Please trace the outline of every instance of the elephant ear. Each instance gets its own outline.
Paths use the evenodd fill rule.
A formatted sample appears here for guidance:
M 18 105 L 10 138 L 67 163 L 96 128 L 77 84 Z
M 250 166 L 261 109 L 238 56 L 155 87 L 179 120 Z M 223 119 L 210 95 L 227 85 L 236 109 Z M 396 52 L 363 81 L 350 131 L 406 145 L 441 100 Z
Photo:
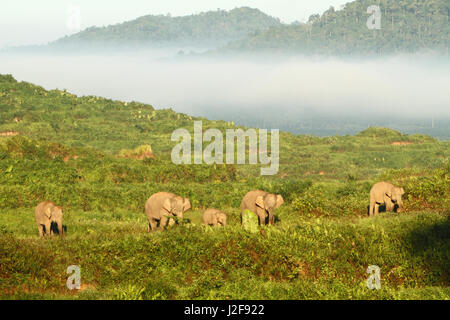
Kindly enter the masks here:
M 170 198 L 168 198 L 164 200 L 162 208 L 166 210 L 167 212 L 171 212 L 172 208 L 172 204 L 171 203 Z
M 62 217 L 63 213 L 62 207 L 60 206 L 55 206 L 55 208 L 54 215 L 58 215 L 56 216 Z
M 52 214 L 53 208 L 53 206 L 47 206 L 47 207 L 44 211 L 45 216 L 49 219 L 50 219 Z
M 277 195 L 276 198 L 276 203 L 275 208 L 277 208 L 281 206 L 284 202 L 283 197 L 281 195 Z
M 183 210 L 186 211 L 190 209 L 191 209 L 191 204 L 189 199 L 188 198 L 184 198 L 183 203 Z
M 264 209 L 265 209 L 264 200 L 263 196 L 258 196 L 255 201 L 256 205 L 261 208 Z

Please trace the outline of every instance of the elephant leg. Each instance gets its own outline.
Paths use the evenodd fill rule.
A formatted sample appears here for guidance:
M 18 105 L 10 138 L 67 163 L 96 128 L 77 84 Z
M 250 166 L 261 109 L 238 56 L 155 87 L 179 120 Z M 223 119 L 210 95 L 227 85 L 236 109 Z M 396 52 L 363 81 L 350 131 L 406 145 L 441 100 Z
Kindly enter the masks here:
M 270 214 L 269 217 L 269 223 L 270 225 L 274 225 L 275 219 L 275 218 L 274 214 Z
M 157 224 L 155 220 L 153 219 L 149 219 L 148 224 L 148 232 L 156 230 L 157 226 Z
M 168 219 L 166 216 L 162 216 L 160 220 L 160 224 L 159 228 L 160 230 L 164 230 L 165 226 L 167 225 Z
M 63 236 L 64 234 L 64 229 L 62 223 L 60 224 L 58 224 L 58 228 L 59 236 Z
M 38 225 L 39 236 L 42 238 L 44 235 L 43 225 L 39 224 Z
M 377 203 L 375 203 L 374 208 L 374 215 L 378 215 L 379 211 L 379 206 L 381 206 Z

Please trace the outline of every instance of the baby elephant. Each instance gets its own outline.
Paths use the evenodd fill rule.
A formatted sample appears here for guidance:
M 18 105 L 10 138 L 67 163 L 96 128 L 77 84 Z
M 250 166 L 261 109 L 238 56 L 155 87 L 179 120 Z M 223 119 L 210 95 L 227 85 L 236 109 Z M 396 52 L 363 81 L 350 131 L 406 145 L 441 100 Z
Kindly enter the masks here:
M 62 207 L 56 205 L 52 202 L 46 201 L 39 204 L 35 209 L 35 217 L 39 232 L 39 236 L 42 237 L 45 235 L 53 235 L 53 232 L 51 228 L 52 222 L 57 224 L 58 232 L 61 237 L 64 233 L 62 221 L 63 216 Z M 45 231 L 43 230 L 45 226 Z
M 381 182 L 374 184 L 370 191 L 370 199 L 369 216 L 375 215 L 379 213 L 379 206 L 384 203 L 386 207 L 386 211 L 393 211 L 396 203 L 398 206 L 398 213 L 402 210 L 403 205 L 402 200 L 402 196 L 405 192 L 403 188 L 399 187 L 395 187 L 393 184 L 386 182 Z
M 203 215 L 203 223 L 206 225 L 215 226 L 219 225 L 224 226 L 226 226 L 227 221 L 227 217 L 225 213 L 216 209 L 214 209 L 210 208 L 205 211 Z
M 176 223 L 174 218 L 182 219 L 184 213 L 191 208 L 191 204 L 188 198 L 184 198 L 175 194 L 167 192 L 158 192 L 149 197 L 145 204 L 145 210 L 148 220 L 148 226 L 147 230 L 148 232 L 157 230 L 159 223 L 159 230 L 163 230 L 167 226 L 171 226 Z

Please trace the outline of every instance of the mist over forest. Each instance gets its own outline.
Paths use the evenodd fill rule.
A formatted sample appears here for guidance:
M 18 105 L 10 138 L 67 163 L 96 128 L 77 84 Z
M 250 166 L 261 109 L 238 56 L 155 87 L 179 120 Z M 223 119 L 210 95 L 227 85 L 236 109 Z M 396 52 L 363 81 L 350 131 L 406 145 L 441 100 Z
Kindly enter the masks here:
M 41 46 L 11 48 L 0 53 L 0 73 L 11 73 L 18 79 L 42 85 L 47 89 L 65 89 L 78 95 L 94 95 L 129 101 L 137 101 L 151 104 L 156 108 L 171 108 L 176 111 L 212 119 L 233 121 L 239 125 L 286 130 L 296 134 L 330 135 L 354 134 L 374 125 L 401 130 L 407 133 L 425 133 L 444 139 L 450 138 L 450 96 L 447 91 L 450 80 L 448 5 L 445 1 L 423 1 L 411 0 L 399 3 L 391 0 L 380 0 L 380 30 L 369 30 L 367 9 L 371 1 L 359 0 L 348 3 L 339 10 L 332 7 L 321 14 L 312 15 L 307 22 L 287 24 L 257 9 L 244 7 L 228 11 L 220 10 L 180 17 L 157 15 L 145 15 L 134 20 L 103 27 L 91 27 Z
M 401 55 L 372 59 L 354 59 L 297 57 L 280 59 L 274 55 L 265 55 L 256 59 L 244 56 L 221 58 L 202 57 L 184 58 L 176 54 L 178 49 L 161 49 L 132 54 L 121 53 L 109 55 L 69 55 L 31 54 L 13 55 L 3 54 L 0 63 L 1 73 L 11 73 L 19 80 L 27 81 L 41 85 L 48 89 L 65 89 L 78 95 L 97 95 L 125 101 L 136 101 L 151 104 L 156 108 L 171 108 L 178 112 L 212 119 L 233 121 L 239 125 L 281 129 L 295 133 L 319 135 L 354 134 L 372 125 L 388 127 L 408 132 L 419 132 L 446 139 L 450 138 L 450 97 L 447 92 L 450 81 L 450 60 L 444 57 L 420 55 Z

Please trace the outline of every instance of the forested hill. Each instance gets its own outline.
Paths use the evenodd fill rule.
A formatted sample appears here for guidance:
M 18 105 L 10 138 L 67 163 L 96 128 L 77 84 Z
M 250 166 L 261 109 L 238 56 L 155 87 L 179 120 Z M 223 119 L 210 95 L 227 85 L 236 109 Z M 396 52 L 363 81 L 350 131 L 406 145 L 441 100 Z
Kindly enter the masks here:
M 245 52 L 266 51 L 273 52 L 336 55 L 372 55 L 398 53 L 407 53 L 423 51 L 436 51 L 448 55 L 450 31 L 449 15 L 450 9 L 450 0 L 357 0 L 346 4 L 341 10 L 336 10 L 332 7 L 321 15 L 317 14 L 310 16 L 309 21 L 305 23 L 278 26 L 262 31 L 258 31 L 244 39 L 230 43 L 220 52 Z M 370 30 L 367 26 L 367 20 L 372 15 L 367 12 L 370 5 L 378 5 L 381 10 L 381 29 L 374 29 Z
M 231 40 L 240 39 L 255 31 L 268 29 L 270 27 L 281 25 L 279 19 L 271 17 L 256 9 L 242 7 L 229 11 L 217 10 L 188 16 L 174 17 L 167 15 L 148 15 L 126 22 L 105 27 L 91 27 L 71 36 L 67 36 L 50 44 L 54 47 L 93 47 L 106 46 L 149 47 L 155 46 L 186 45 L 194 46 L 199 45 L 222 45 Z
M 60 143 L 70 147 L 82 147 L 93 148 L 109 154 L 117 154 L 137 148 L 144 145 L 149 145 L 158 158 L 170 159 L 170 153 L 176 143 L 171 141 L 171 136 L 175 129 L 184 128 L 193 133 L 193 120 L 202 120 L 203 131 L 212 128 L 219 129 L 222 133 L 227 129 L 240 128 L 232 122 L 208 120 L 204 118 L 193 117 L 167 109 L 157 110 L 150 105 L 136 102 L 125 102 L 93 96 L 79 97 L 64 90 L 48 90 L 30 83 L 17 81 L 10 75 L 0 75 L 0 138 L 19 137 L 25 136 L 42 141 Z M 442 156 L 448 157 L 448 146 L 450 142 L 437 140 L 427 135 L 408 135 L 389 129 L 377 129 L 371 128 L 356 136 L 316 137 L 280 132 L 280 174 L 296 175 L 313 170 L 312 167 L 298 167 L 300 163 L 306 159 L 313 160 L 314 171 L 329 170 L 344 176 L 347 170 L 339 171 L 331 168 L 339 165 L 333 162 L 350 161 L 365 165 L 371 173 L 386 165 L 402 168 L 417 162 L 436 165 L 441 163 Z M 332 162 L 328 157 L 328 153 L 336 155 L 344 151 L 357 152 L 357 156 L 349 153 L 344 154 L 348 159 L 344 160 L 337 156 Z M 318 146 L 319 158 L 311 158 L 310 146 Z M 418 149 L 425 149 L 423 158 L 416 155 Z M 404 147 L 412 152 L 406 156 Z M 384 157 L 385 162 L 376 161 Z

